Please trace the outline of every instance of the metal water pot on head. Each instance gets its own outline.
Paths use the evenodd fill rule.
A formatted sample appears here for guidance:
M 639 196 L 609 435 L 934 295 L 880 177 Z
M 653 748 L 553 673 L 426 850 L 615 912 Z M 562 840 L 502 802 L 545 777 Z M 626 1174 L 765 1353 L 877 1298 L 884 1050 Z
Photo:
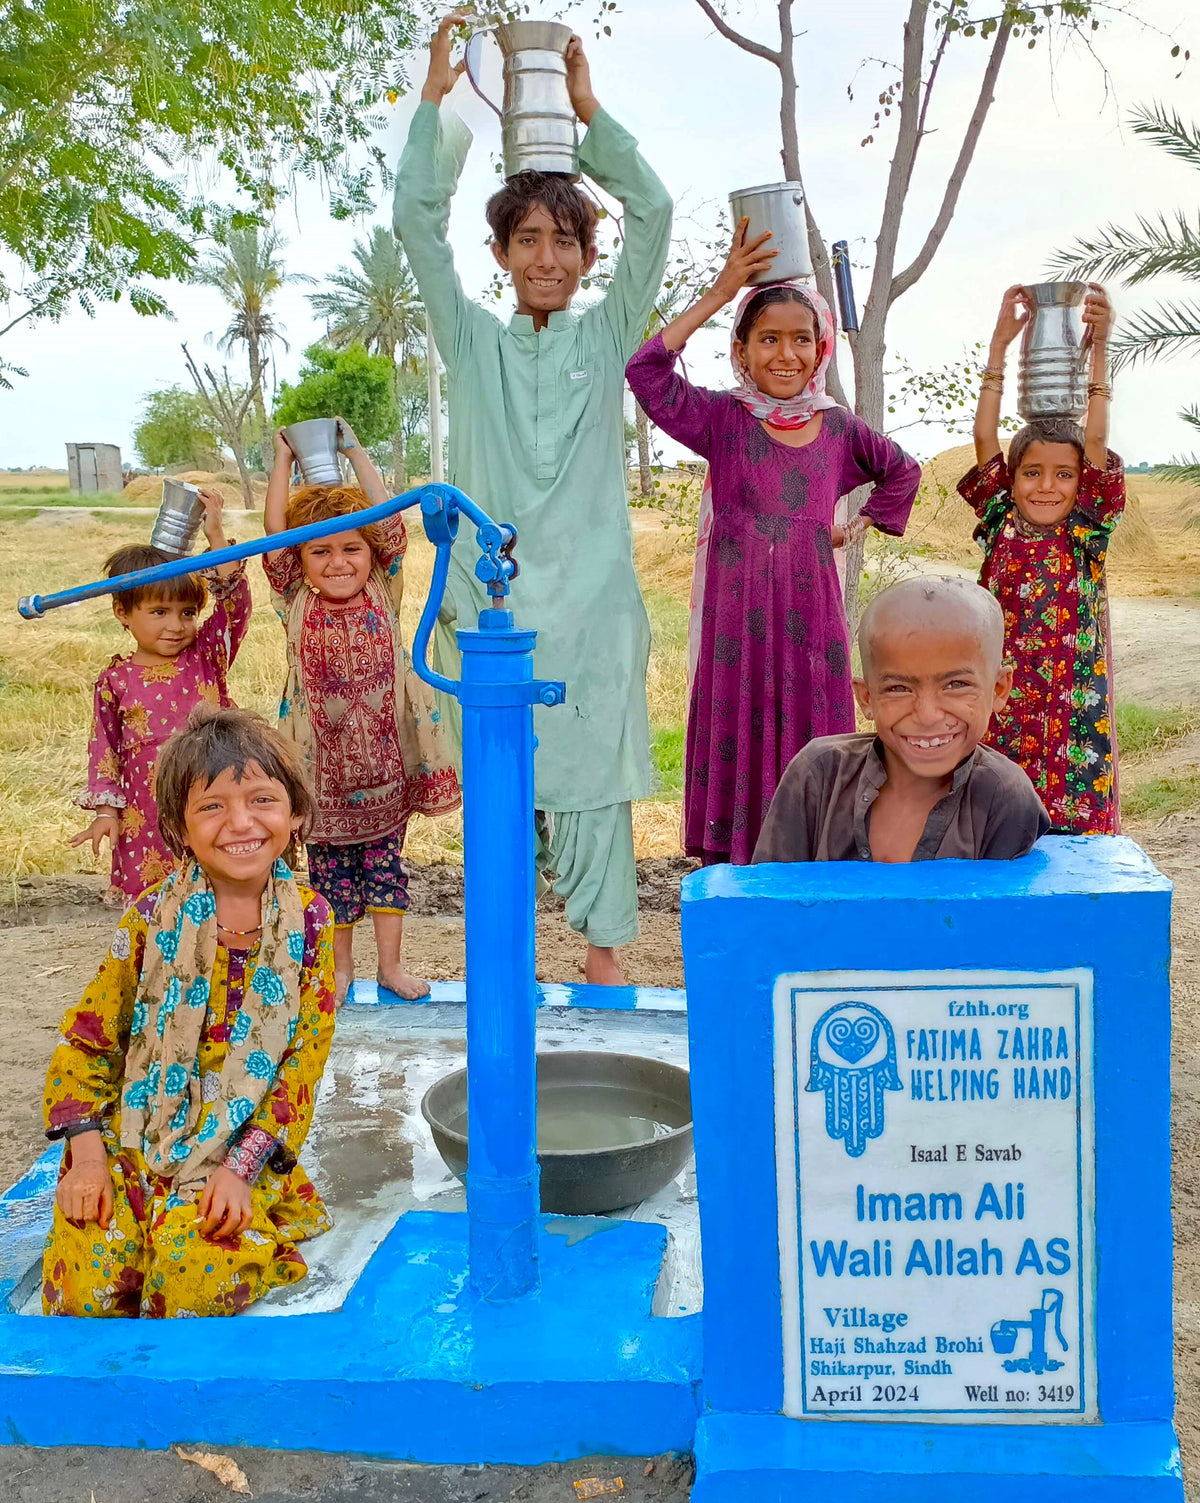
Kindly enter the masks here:
M 1060 415 L 1081 420 L 1087 409 L 1087 369 L 1092 335 L 1082 324 L 1081 311 L 1088 284 L 1083 282 L 1052 282 L 1026 285 L 1023 289 L 1029 300 L 1029 315 L 1022 337 L 1019 359 L 1017 410 L 1025 421 Z
M 163 483 L 162 502 L 151 534 L 150 545 L 173 557 L 182 557 L 190 554 L 204 517 L 204 504 L 197 486 L 167 477 Z
M 748 285 L 758 286 L 809 276 L 813 270 L 809 253 L 803 190 L 801 183 L 786 181 L 738 190 L 730 194 L 730 206 L 735 228 L 743 217 L 749 220 L 745 239 L 749 242 L 768 232 L 773 237 L 763 248 L 779 252 L 770 267 L 750 279 Z
M 341 485 L 343 480 L 339 457 L 337 419 L 322 418 L 303 421 L 284 427 L 283 433 L 299 467 L 304 483 L 308 485 Z
M 498 25 L 489 32 L 477 32 L 467 41 L 466 68 L 472 86 L 501 119 L 504 172 L 507 179 L 527 170 L 560 174 L 576 181 L 580 177 L 576 115 L 567 86 L 566 50 L 573 34 L 571 27 L 554 21 L 518 21 Z M 479 78 L 483 39 L 490 34 L 503 55 L 503 101 L 500 107 L 483 91 Z

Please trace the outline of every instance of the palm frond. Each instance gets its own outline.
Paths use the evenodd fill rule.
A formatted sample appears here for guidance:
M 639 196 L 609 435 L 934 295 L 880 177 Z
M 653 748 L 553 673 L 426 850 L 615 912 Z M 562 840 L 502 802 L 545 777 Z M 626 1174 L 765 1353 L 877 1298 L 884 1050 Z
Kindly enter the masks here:
M 1137 230 L 1110 224 L 1094 238 L 1079 238 L 1072 247 L 1054 253 L 1049 262 L 1051 273 L 1079 279 L 1120 280 L 1132 286 L 1161 274 L 1172 274 L 1200 282 L 1200 214 L 1193 225 L 1180 210 L 1172 223 L 1164 213 L 1153 219 L 1138 217 Z
M 1120 326 L 1111 346 L 1114 369 L 1177 354 L 1200 349 L 1200 302 L 1164 304 L 1138 313 Z
M 1135 134 L 1145 136 L 1166 151 L 1200 169 L 1200 128 L 1193 124 L 1186 126 L 1176 111 L 1168 111 L 1165 105 L 1157 104 L 1135 108 L 1131 116 L 1131 128 Z

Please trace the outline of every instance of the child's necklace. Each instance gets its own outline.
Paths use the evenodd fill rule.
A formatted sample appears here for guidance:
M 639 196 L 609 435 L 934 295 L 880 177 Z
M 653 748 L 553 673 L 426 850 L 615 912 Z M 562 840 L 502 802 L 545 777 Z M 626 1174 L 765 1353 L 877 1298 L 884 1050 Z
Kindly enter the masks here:
M 245 931 L 229 927 L 223 924 L 218 919 L 218 928 L 224 934 L 240 938 L 253 937 L 261 932 L 261 924 Z

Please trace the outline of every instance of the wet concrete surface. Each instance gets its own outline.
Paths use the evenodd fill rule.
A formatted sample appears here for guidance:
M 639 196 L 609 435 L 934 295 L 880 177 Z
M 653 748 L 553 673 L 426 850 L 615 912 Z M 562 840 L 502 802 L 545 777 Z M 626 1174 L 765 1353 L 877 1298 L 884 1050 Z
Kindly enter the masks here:
M 369 1461 L 317 1453 L 237 1450 L 223 1452 L 239 1464 L 258 1503 L 502 1503 L 575 1503 L 575 1481 L 592 1478 L 624 1484 L 620 1491 L 599 1494 L 632 1503 L 685 1503 L 690 1494 L 692 1471 L 690 1458 L 595 1457 L 542 1467 L 431 1467 Z M 50 1450 L 16 1447 L 0 1450 L 0 1489 L 5 1503 L 199 1503 L 228 1503 L 237 1496 L 210 1474 L 170 1453 L 71 1447 Z

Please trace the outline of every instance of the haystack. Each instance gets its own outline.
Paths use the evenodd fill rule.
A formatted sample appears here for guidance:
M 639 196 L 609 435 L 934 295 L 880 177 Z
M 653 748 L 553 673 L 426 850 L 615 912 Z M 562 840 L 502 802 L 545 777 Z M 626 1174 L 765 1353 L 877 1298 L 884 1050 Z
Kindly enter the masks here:
M 240 480 L 235 472 L 194 470 L 171 475 L 172 479 L 214 490 L 222 495 L 229 510 L 243 509 L 244 498 Z M 156 509 L 161 504 L 164 476 L 144 475 L 135 477 L 124 488 L 121 499 L 125 504 Z M 251 487 L 256 507 L 262 507 L 266 489 L 265 483 L 252 480 Z

